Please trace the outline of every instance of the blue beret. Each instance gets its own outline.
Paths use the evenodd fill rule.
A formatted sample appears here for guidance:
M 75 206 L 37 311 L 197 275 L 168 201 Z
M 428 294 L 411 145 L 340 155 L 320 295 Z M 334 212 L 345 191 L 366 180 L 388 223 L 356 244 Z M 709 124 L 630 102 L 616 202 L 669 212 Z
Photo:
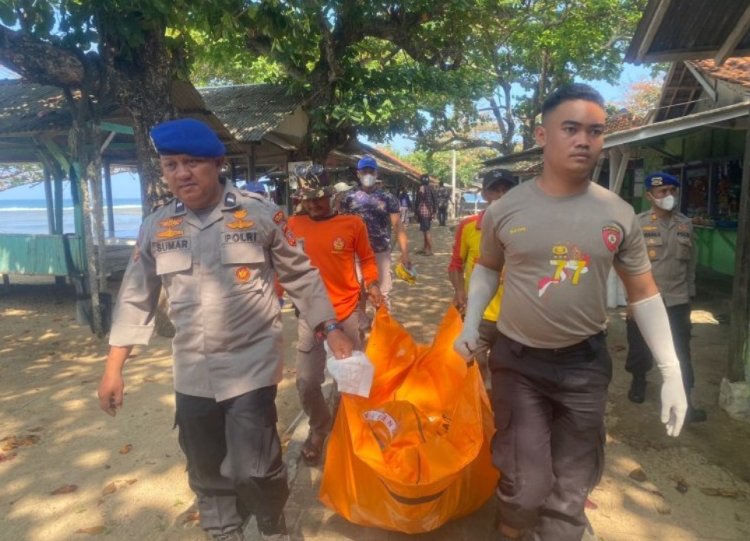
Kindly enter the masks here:
M 244 189 L 249 192 L 260 194 L 265 194 L 266 192 L 263 184 L 259 182 L 251 181 L 247 181 Z
M 672 185 L 680 188 L 680 182 L 678 178 L 674 176 L 664 172 L 656 172 L 658 173 L 653 173 L 647 176 L 644 182 L 646 189 L 667 185 Z
M 359 170 L 367 168 L 377 169 L 377 163 L 375 159 L 370 156 L 366 156 L 359 160 L 357 165 L 357 169 Z
M 184 154 L 197 157 L 212 158 L 223 157 L 226 153 L 225 146 L 211 128 L 202 122 L 191 118 L 167 121 L 153 127 L 150 132 L 152 142 L 158 153 L 164 155 Z

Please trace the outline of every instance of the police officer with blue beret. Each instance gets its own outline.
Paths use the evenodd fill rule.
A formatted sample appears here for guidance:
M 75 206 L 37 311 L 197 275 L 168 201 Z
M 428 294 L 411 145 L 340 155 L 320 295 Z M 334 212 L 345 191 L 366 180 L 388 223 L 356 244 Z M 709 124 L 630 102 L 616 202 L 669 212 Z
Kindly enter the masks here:
M 651 209 L 637 216 L 645 239 L 654 278 L 666 306 L 675 348 L 681 367 L 682 376 L 688 403 L 687 421 L 697 422 L 706 420 L 706 414 L 704 410 L 694 408 L 690 400 L 690 393 L 694 385 L 694 375 L 691 362 L 690 341 L 691 327 L 690 312 L 690 299 L 695 296 L 695 272 L 697 257 L 692 220 L 677 210 L 680 181 L 673 175 L 663 172 L 656 172 L 647 176 L 644 182 L 646 199 L 651 203 Z M 627 318 L 628 352 L 625 369 L 633 375 L 628 396 L 633 403 L 644 403 L 647 384 L 646 375 L 653 365 L 653 359 L 650 351 L 633 319 Z
M 212 129 L 195 119 L 181 119 L 158 124 L 150 133 L 159 155 L 162 172 L 174 198 L 146 218 L 122 282 L 109 341 L 110 349 L 98 393 L 101 409 L 114 416 L 123 403 L 123 366 L 133 346 L 147 344 L 152 334 L 160 288 L 165 288 L 169 302 L 169 316 L 176 330 L 172 346 L 174 385 L 176 393 L 176 423 L 179 428 L 179 443 L 187 458 L 188 481 L 197 498 L 202 528 L 217 541 L 241 541 L 244 521 L 254 513 L 262 539 L 277 541 L 288 540 L 283 510 L 288 494 L 287 480 L 276 423 L 275 396 L 282 377 L 282 324 L 274 287 L 275 274 L 310 327 L 322 332 L 337 359 L 351 355 L 352 343 L 340 329 L 320 276 L 287 228 L 284 213 L 260 195 L 239 190 L 219 177 L 226 149 Z

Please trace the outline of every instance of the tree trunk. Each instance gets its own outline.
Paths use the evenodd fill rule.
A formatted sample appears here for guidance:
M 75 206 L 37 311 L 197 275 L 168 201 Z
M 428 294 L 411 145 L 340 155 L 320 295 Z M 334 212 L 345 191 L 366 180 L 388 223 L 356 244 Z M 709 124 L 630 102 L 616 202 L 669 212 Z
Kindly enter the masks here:
M 143 216 L 148 215 L 159 201 L 169 195 L 166 185 L 161 181 L 161 172 L 158 165 L 158 156 L 150 140 L 150 129 L 155 125 L 166 120 L 177 118 L 177 111 L 173 104 L 171 92 L 178 68 L 184 64 L 184 59 L 167 46 L 163 27 L 147 34 L 144 43 L 138 52 L 127 62 L 105 55 L 105 62 L 117 83 L 115 87 L 119 103 L 129 111 L 132 117 L 136 150 L 138 172 L 141 180 L 141 193 Z M 103 52 L 111 51 L 112 47 L 104 47 Z
M 91 66 L 87 66 L 84 82 L 79 92 L 74 93 L 69 89 L 64 90 L 67 103 L 71 111 L 73 121 L 69 136 L 69 145 L 72 163 L 77 180 L 77 186 L 80 191 L 83 216 L 82 231 L 77 231 L 83 236 L 86 255 L 86 270 L 87 278 L 83 282 L 82 293 L 90 295 L 91 322 L 93 332 L 100 338 L 106 334 L 107 330 L 102 319 L 102 313 L 100 305 L 100 294 L 103 288 L 104 254 L 103 215 L 91 217 L 92 201 L 90 186 L 101 182 L 101 140 L 100 131 L 97 126 L 100 120 L 98 106 L 99 101 L 91 99 L 92 96 L 103 96 L 103 88 L 96 69 Z M 94 236 L 98 241 L 98 248 L 94 242 Z

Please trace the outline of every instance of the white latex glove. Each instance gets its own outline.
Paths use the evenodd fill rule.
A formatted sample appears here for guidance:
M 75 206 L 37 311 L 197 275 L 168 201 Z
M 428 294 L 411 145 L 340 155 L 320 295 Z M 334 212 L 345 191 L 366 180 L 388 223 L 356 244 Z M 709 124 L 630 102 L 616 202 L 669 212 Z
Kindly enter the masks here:
M 479 337 L 479 326 L 485 309 L 494 296 L 499 284 L 499 271 L 476 264 L 472 272 L 469 284 L 467 304 L 462 331 L 453 346 L 455 351 L 468 363 L 473 360 Z
M 670 436 L 677 437 L 683 426 L 687 410 L 687 401 L 680 369 L 675 373 L 663 374 L 663 381 L 661 391 L 661 401 L 662 405 L 661 414 L 661 422 L 665 424 L 667 433 Z
M 678 358 L 675 351 L 667 313 L 660 294 L 634 303 L 629 306 L 632 316 L 639 328 L 640 332 L 650 349 L 663 378 L 661 394 L 662 407 L 661 420 L 666 426 L 666 431 L 669 436 L 677 437 L 683 426 L 688 407 Z
M 455 341 L 453 346 L 455 351 L 468 363 L 469 363 L 473 360 L 475 353 L 474 353 L 478 346 L 479 335 L 478 328 L 468 328 L 465 322 L 461 333 Z

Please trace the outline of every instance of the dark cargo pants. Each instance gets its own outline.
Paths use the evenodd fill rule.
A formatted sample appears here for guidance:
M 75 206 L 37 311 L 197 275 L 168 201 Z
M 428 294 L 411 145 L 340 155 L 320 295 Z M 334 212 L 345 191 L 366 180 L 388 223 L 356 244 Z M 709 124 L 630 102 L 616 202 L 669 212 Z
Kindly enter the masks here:
M 584 511 L 586 497 L 599 481 L 603 470 L 605 433 L 604 412 L 612 368 L 603 332 L 577 345 L 556 350 L 529 348 L 500 334 L 490 353 L 490 369 L 492 373 L 492 397 L 497 431 L 493 441 L 493 461 L 502 474 L 497 489 L 499 519 L 507 526 L 527 532 L 536 541 L 580 541 L 587 523 Z
M 690 317 L 691 313 L 690 303 L 666 307 L 674 345 L 681 369 L 685 391 L 688 396 L 694 385 L 694 378 L 691 360 L 690 342 L 692 325 Z M 653 359 L 650 349 L 641 334 L 636 323 L 632 318 L 627 318 L 626 323 L 628 350 L 625 369 L 635 376 L 644 376 L 653 367 Z
M 277 416 L 275 404 L 277 386 L 269 386 L 220 402 L 213 399 L 176 393 L 176 422 L 179 428 L 179 443 L 186 456 L 189 485 L 197 497 L 202 528 L 211 534 L 228 532 L 239 528 L 247 517 L 255 513 L 259 528 L 263 533 L 272 534 L 283 528 L 283 509 L 289 494 L 285 466 L 282 460 L 280 441 L 276 428 Z

